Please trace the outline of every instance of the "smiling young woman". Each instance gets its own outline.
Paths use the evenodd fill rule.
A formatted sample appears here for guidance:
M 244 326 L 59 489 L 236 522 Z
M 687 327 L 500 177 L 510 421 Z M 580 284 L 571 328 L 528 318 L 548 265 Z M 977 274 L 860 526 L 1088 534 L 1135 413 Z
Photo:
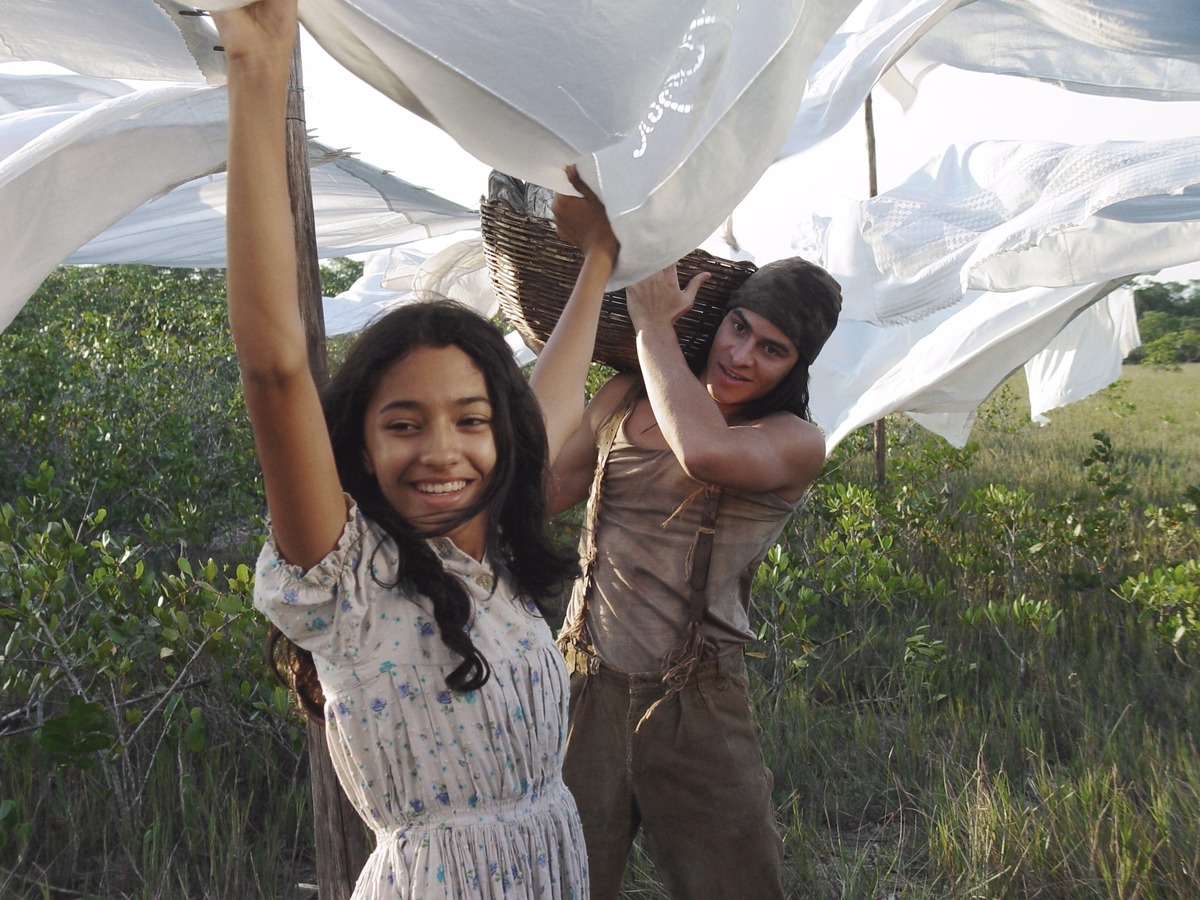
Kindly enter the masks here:
M 364 468 L 377 479 L 384 497 L 400 515 L 420 533 L 447 534 L 460 549 L 481 561 L 486 545 L 486 509 L 459 523 L 455 520 L 483 498 L 497 457 L 491 424 L 493 415 L 487 384 L 480 368 L 458 347 L 421 346 L 392 364 L 381 378 L 367 406 L 364 428 Z
M 277 670 L 290 676 L 309 714 L 325 720 L 333 766 L 347 795 L 377 840 L 355 887 L 354 900 L 423 900 L 491 894 L 533 900 L 584 900 L 589 892 L 581 822 L 562 775 L 569 674 L 544 616 L 578 566 L 550 537 L 544 489 L 549 451 L 542 411 L 496 325 L 463 306 L 442 300 L 405 304 L 362 331 L 325 387 L 319 392 L 310 371 L 299 310 L 293 225 L 288 198 L 284 147 L 287 74 L 297 31 L 296 0 L 260 0 L 237 10 L 214 14 L 229 61 L 228 305 L 246 402 L 263 475 L 271 528 L 255 569 L 254 605 L 271 620 Z

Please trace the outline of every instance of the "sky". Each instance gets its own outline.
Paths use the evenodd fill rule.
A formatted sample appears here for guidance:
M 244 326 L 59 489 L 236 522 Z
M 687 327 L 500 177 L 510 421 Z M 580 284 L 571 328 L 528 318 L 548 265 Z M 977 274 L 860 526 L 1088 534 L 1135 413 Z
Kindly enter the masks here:
M 1046 140 L 1080 144 L 1112 140 L 1143 140 L 1200 135 L 1200 102 L 1172 103 L 1097 97 L 1064 90 L 1024 78 L 967 72 L 942 66 L 924 79 L 917 100 L 907 112 L 885 91 L 876 89 L 873 102 L 879 192 L 893 188 L 953 142 L 972 142 L 985 139 Z M 305 34 L 301 35 L 307 124 L 319 142 L 356 152 L 363 160 L 466 206 L 475 207 L 486 190 L 489 167 L 468 154 L 443 131 L 408 112 L 341 67 Z M 733 231 L 743 242 L 775 257 L 789 255 L 792 224 L 810 215 L 832 215 L 846 202 L 870 196 L 864 119 L 859 115 L 837 134 L 816 147 L 773 166 L 733 215 Z M 1156 279 L 1179 281 L 1200 280 L 1200 251 L 1197 247 L 1197 263 L 1160 272 Z M 780 197 L 787 198 L 792 210 L 780 209 Z

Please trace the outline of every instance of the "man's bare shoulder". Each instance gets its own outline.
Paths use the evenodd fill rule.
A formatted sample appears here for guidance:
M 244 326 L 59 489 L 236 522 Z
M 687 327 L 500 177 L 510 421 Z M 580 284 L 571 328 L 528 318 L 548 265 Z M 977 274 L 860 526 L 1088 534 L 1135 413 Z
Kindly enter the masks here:
M 636 375 L 630 373 L 620 373 L 607 380 L 596 392 L 587 406 L 586 415 L 587 426 L 594 432 L 609 418 L 637 381 Z

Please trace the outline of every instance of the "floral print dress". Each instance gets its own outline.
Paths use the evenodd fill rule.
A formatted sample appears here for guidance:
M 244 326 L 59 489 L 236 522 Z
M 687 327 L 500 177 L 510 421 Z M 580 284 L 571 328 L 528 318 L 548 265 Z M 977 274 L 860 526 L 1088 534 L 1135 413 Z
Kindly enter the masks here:
M 579 898 L 588 897 L 586 854 L 577 808 L 561 777 L 568 699 L 568 673 L 547 625 L 534 608 L 516 599 L 511 579 L 502 568 L 479 563 L 442 537 L 429 541 L 446 569 L 461 579 L 475 605 L 470 635 L 491 666 L 491 678 L 480 690 L 459 694 L 448 689 L 444 677 L 462 661 L 441 642 L 429 599 L 415 592 L 382 586 L 396 581 L 397 546 L 354 506 L 338 547 L 307 573 L 281 559 L 272 539 L 263 548 L 256 574 L 255 603 L 292 641 L 313 653 L 326 698 L 326 723 L 332 760 L 344 789 L 378 842 L 358 880 L 353 898 Z

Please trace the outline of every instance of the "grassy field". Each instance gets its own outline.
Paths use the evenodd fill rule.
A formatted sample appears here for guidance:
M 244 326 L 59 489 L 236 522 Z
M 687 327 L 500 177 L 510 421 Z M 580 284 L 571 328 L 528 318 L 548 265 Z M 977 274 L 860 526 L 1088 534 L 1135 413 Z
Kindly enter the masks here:
M 1077 484 L 1095 432 L 1106 432 L 1113 441 L 1118 466 L 1128 474 L 1137 505 L 1171 503 L 1190 484 L 1200 484 L 1200 364 L 1188 364 L 1169 371 L 1146 366 L 1125 366 L 1119 381 L 1090 397 L 1048 413 L 1045 425 L 1030 420 L 1025 378 L 1018 371 L 979 409 L 965 456 L 969 464 L 948 449 L 939 475 L 943 486 L 968 489 L 990 483 L 1021 487 L 1039 496 L 1060 497 Z M 862 429 L 850 439 L 861 452 L 836 455 L 824 476 L 864 481 L 874 478 L 869 429 Z M 941 443 L 903 416 L 888 418 L 889 445 L 905 459 L 913 445 Z
M 782 685 L 766 679 L 760 705 L 788 832 L 796 897 L 1181 897 L 1200 887 L 1200 694 L 1196 505 L 1200 461 L 1200 365 L 1174 372 L 1128 366 L 1117 386 L 1052 414 L 1048 426 L 1030 423 L 1020 374 L 983 407 L 967 451 L 959 455 L 896 422 L 895 482 L 852 503 L 827 485 L 814 496 L 812 511 L 822 522 L 798 529 L 796 578 L 817 590 L 806 653 Z M 1147 605 L 1128 599 L 1127 580 L 1164 567 L 1181 582 Z M 864 554 L 841 584 L 815 575 L 856 550 Z M 1163 607 L 1173 604 L 1186 628 L 1177 643 L 1164 640 Z M 1111 452 L 1097 453 L 1097 431 L 1111 438 Z
M 1119 468 L 1126 472 L 1138 500 L 1162 505 L 1172 502 L 1188 484 L 1200 484 L 1200 364 L 1189 364 L 1172 371 L 1143 366 L 1126 366 L 1118 383 L 1080 402 L 1047 413 L 1049 424 L 1042 426 L 1029 422 L 1027 392 L 1022 374 L 1012 378 L 980 411 L 980 424 L 973 436 L 981 450 L 974 475 L 998 483 L 1020 485 L 1034 492 L 1056 494 L 1070 481 L 1088 452 L 1094 431 L 1106 431 L 1113 439 Z

